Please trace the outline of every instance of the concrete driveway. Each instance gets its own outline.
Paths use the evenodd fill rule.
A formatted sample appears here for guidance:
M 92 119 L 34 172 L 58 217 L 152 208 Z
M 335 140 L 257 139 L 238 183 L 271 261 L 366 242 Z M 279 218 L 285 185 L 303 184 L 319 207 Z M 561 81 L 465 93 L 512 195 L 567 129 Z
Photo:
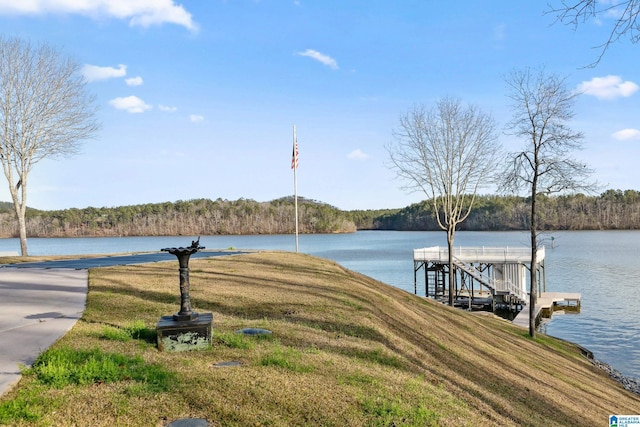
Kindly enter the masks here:
M 8 390 L 21 378 L 19 365 L 31 365 L 40 353 L 45 350 L 68 331 L 81 316 L 85 308 L 88 283 L 88 270 L 27 268 L 0 268 L 0 396 Z

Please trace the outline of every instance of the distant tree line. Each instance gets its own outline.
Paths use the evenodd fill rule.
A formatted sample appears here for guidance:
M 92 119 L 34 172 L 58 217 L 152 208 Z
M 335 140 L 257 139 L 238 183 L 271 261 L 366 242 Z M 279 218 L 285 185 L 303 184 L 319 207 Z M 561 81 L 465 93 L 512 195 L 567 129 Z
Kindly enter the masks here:
M 600 230 L 623 229 L 640 229 L 640 192 L 633 190 L 608 190 L 598 196 L 588 196 L 581 194 L 550 196 L 538 196 L 538 229 L 543 230 Z M 472 212 L 465 222 L 461 224 L 460 230 L 484 231 L 528 230 L 530 226 L 529 198 L 514 196 L 480 196 L 476 201 Z M 383 215 L 374 220 L 374 229 L 401 230 L 439 230 L 428 201 L 424 201 L 409 206 L 396 212 Z
M 48 211 L 28 209 L 26 214 L 28 237 L 141 236 L 186 235 L 292 234 L 295 229 L 294 202 L 292 196 L 265 202 L 258 202 L 246 199 L 232 201 L 220 199 L 214 200 L 204 199 L 114 207 L 71 209 Z M 539 218 L 541 230 L 589 230 L 640 229 L 640 192 L 633 190 L 608 190 L 597 197 L 580 194 L 539 198 Z M 415 230 L 434 231 L 439 229 L 428 200 L 400 209 L 360 210 L 345 211 L 324 203 L 299 197 L 299 233 L 346 233 L 358 230 Z M 470 216 L 460 226 L 460 230 L 486 231 L 527 230 L 529 226 L 529 200 L 524 196 L 478 196 Z M 0 237 L 18 237 L 18 227 L 11 203 L 0 202 Z
M 27 230 L 30 237 L 134 236 L 187 235 L 287 234 L 295 231 L 295 213 L 293 197 L 264 202 L 242 199 L 236 201 L 199 199 L 194 200 L 136 205 L 107 208 L 88 207 L 83 209 L 71 209 L 48 211 L 29 209 L 27 213 Z M 351 219 L 342 211 L 330 205 L 310 200 L 299 198 L 299 233 L 335 233 L 354 232 L 357 228 Z M 0 208 L 0 237 L 15 237 L 17 233 L 17 224 L 15 218 L 4 203 Z

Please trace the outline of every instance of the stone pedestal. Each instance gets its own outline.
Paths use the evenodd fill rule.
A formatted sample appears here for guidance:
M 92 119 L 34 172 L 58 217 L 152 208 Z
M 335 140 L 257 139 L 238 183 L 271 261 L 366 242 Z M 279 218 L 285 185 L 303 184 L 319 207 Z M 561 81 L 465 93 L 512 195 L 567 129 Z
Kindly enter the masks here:
M 165 248 L 160 250 L 174 255 L 178 258 L 179 264 L 181 304 L 179 312 L 171 316 L 162 316 L 157 325 L 157 343 L 159 351 L 185 351 L 206 349 L 211 345 L 213 313 L 200 314 L 192 310 L 190 299 L 189 266 L 189 259 L 191 255 L 204 247 L 199 245 L 199 239 L 192 242 L 190 247 Z
M 157 325 L 157 343 L 159 351 L 175 351 L 173 352 L 207 349 L 211 344 L 213 316 L 212 313 L 199 313 L 194 320 L 176 320 L 175 316 L 162 316 Z

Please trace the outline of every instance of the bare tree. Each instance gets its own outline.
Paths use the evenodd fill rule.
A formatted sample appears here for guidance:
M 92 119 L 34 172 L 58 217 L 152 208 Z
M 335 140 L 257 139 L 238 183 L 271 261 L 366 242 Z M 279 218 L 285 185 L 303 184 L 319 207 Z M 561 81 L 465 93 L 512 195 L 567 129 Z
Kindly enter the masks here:
M 18 222 L 21 251 L 23 256 L 28 255 L 25 216 L 27 200 L 28 176 L 35 164 L 44 159 L 63 157 L 76 153 L 82 140 L 90 138 L 100 126 L 94 119 L 96 111 L 93 97 L 85 91 L 86 82 L 79 72 L 79 65 L 55 49 L 45 44 L 33 46 L 27 41 L 15 38 L 9 39 L 0 37 L 0 160 L 9 188 Z
M 593 171 L 584 163 L 570 157 L 571 152 L 582 148 L 583 133 L 570 129 L 569 123 L 573 117 L 573 105 L 579 93 L 567 88 L 566 79 L 554 75 L 546 74 L 543 68 L 535 70 L 527 68 L 522 70 L 515 70 L 505 79 L 509 89 L 508 96 L 512 102 L 513 117 L 507 125 L 507 132 L 523 140 L 523 149 L 509 154 L 507 164 L 500 178 L 501 190 L 517 192 L 524 189 L 529 192 L 531 202 L 530 211 L 531 262 L 530 275 L 530 302 L 529 332 L 531 337 L 535 337 L 535 311 L 536 295 L 538 235 L 538 213 L 536 203 L 540 195 L 570 191 L 585 190 L 589 191 L 595 188 L 595 184 L 587 181 Z
M 558 6 L 550 5 L 548 12 L 556 15 L 558 21 L 576 28 L 592 19 L 600 22 L 609 19 L 613 19 L 613 25 L 606 41 L 596 47 L 601 49 L 599 56 L 589 67 L 593 67 L 598 64 L 611 44 L 617 42 L 626 35 L 633 44 L 640 42 L 640 24 L 638 20 L 640 13 L 640 0 L 620 0 L 612 1 L 590 0 L 561 0 Z
M 387 148 L 391 162 L 391 168 L 407 183 L 404 189 L 412 191 L 423 191 L 431 200 L 434 213 L 440 228 L 447 233 L 449 280 L 449 305 L 453 306 L 454 290 L 453 259 L 453 244 L 457 226 L 467 218 L 473 206 L 478 189 L 487 182 L 495 166 L 498 150 L 496 126 L 492 117 L 475 106 L 464 106 L 459 100 L 447 98 L 438 101 L 434 107 L 428 110 L 421 106 L 417 106 L 400 118 L 399 126 L 393 133 L 394 143 Z

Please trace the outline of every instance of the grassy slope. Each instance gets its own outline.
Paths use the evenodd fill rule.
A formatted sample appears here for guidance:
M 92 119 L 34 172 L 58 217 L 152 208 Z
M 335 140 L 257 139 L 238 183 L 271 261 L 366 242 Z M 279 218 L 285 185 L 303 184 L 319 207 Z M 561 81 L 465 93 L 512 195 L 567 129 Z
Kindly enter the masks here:
M 640 398 L 627 392 L 581 356 L 576 347 L 543 335 L 533 342 L 524 331 L 504 321 L 448 308 L 344 269 L 331 261 L 286 252 L 191 260 L 191 298 L 195 310 L 214 312 L 215 344 L 211 350 L 186 353 L 159 353 L 151 342 L 138 339 L 123 341 L 108 339 L 104 331 L 141 321 L 152 331 L 159 317 L 177 311 L 179 300 L 177 262 L 91 270 L 87 311 L 81 321 L 54 347 L 95 348 L 131 355 L 141 355 L 148 363 L 159 363 L 179 374 L 172 391 L 152 394 L 136 392 L 129 381 L 45 390 L 42 395 L 54 405 L 39 421 L 23 425 L 161 425 L 180 417 L 202 417 L 217 425 L 259 426 L 314 425 L 416 425 L 519 425 L 538 426 L 561 425 L 604 425 L 608 414 L 634 414 L 640 409 Z M 242 337 L 232 332 L 243 327 L 262 327 L 273 331 L 271 338 Z M 5 400 L 36 383 L 32 376 L 27 376 Z M 215 368 L 215 363 L 233 360 L 243 362 L 240 368 Z

